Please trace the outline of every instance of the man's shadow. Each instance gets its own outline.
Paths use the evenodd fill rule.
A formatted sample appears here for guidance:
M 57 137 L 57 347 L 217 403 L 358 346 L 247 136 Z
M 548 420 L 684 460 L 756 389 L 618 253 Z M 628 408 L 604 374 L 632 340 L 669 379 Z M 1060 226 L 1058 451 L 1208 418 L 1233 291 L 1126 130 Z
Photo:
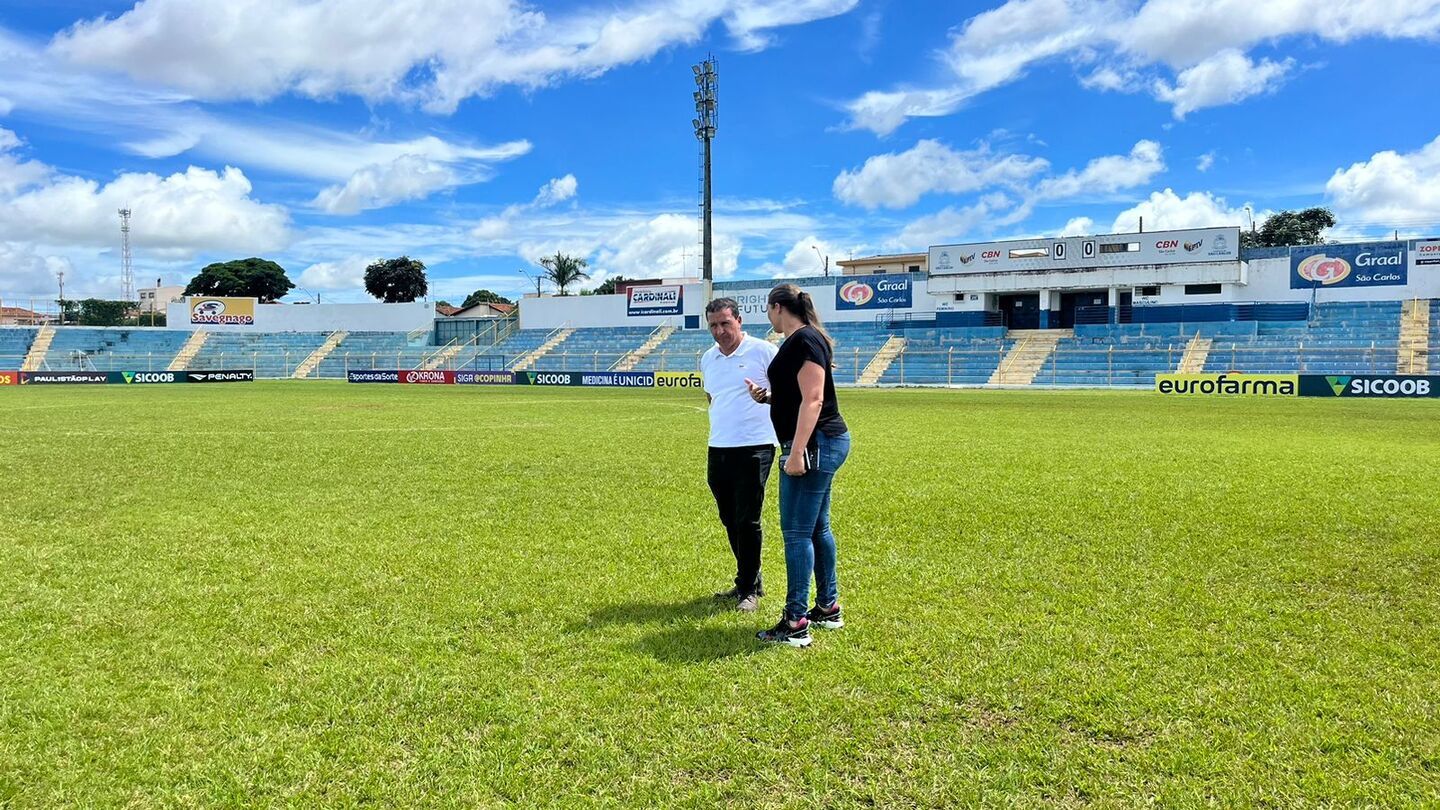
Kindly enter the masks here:
M 655 629 L 633 643 L 634 650 L 662 661 L 680 663 L 698 663 L 761 652 L 761 644 L 753 637 L 753 631 L 710 623 L 706 619 L 734 612 L 731 602 L 705 596 L 675 603 L 634 602 L 605 606 L 593 611 L 585 618 L 571 623 L 567 630 L 573 633 L 590 632 L 602 626 L 617 624 L 654 625 Z

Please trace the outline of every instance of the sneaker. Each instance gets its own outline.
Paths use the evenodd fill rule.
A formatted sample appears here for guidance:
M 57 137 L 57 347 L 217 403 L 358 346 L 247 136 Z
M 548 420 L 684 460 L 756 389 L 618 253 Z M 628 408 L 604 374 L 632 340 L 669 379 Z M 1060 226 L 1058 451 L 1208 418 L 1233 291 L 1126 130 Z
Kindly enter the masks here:
M 844 622 L 842 618 L 840 605 L 836 602 L 829 607 L 822 609 L 818 604 L 807 612 L 806 617 L 811 623 L 826 629 L 838 629 L 844 626 Z
M 758 594 L 752 592 L 740 599 L 737 604 L 736 609 L 742 612 L 755 612 L 758 607 Z
M 788 620 L 782 616 L 781 620 L 771 629 L 757 633 L 757 638 L 763 642 L 786 644 L 790 646 L 802 648 L 808 646 L 813 642 L 809 629 L 809 620 L 803 617 L 797 620 L 796 625 L 792 626 Z
M 714 598 L 718 600 L 736 600 L 741 599 L 747 594 L 740 590 L 737 585 L 725 591 L 715 593 Z M 754 592 L 756 596 L 764 597 L 765 593 L 763 586 L 757 588 Z

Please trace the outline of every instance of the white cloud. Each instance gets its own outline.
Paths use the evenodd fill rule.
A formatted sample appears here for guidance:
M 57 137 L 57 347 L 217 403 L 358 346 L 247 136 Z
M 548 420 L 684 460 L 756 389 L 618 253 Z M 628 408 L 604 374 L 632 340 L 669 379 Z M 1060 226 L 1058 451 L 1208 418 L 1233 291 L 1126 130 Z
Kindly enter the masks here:
M 1212 150 L 1200 156 L 1197 162 L 1196 168 L 1200 172 L 1205 172 L 1212 168 L 1214 164 L 1216 156 L 1216 152 Z
M 1243 206 L 1237 208 L 1229 207 L 1225 199 L 1206 192 L 1193 192 L 1182 198 L 1169 188 L 1152 193 L 1148 199 L 1119 214 L 1111 227 L 1111 232 L 1123 233 L 1136 231 L 1143 216 L 1145 230 L 1166 230 L 1243 225 L 1247 224 L 1247 214 Z M 1256 222 L 1263 221 L 1265 214 L 1255 214 Z
M 649 278 L 700 275 L 701 257 L 696 218 L 675 214 L 661 214 L 645 221 L 628 224 L 609 234 L 597 251 L 593 266 L 598 271 L 630 277 Z M 737 270 L 742 243 L 737 237 L 718 231 L 713 237 L 712 257 L 714 274 L 717 279 L 732 277 Z
M 380 259 L 376 256 L 352 255 L 337 261 L 319 262 L 306 267 L 298 277 L 297 285 L 311 291 L 348 291 L 363 290 L 365 269 L 372 263 Z
M 1345 169 L 1337 169 L 1326 185 L 1326 192 L 1342 225 L 1360 223 L 1398 228 L 1416 224 L 1432 224 L 1440 220 L 1440 136 L 1415 152 L 1401 153 L 1391 150 L 1376 153 L 1367 161 L 1356 163 Z
M 1082 171 L 1071 170 L 1060 176 L 1046 179 L 1039 183 L 1036 189 L 1036 196 L 1041 199 L 1062 199 L 1088 193 L 1107 193 L 1148 183 L 1155 175 L 1165 170 L 1160 143 L 1148 140 L 1138 141 L 1128 155 L 1105 156 L 1091 160 Z
M 922 140 L 908 151 L 873 156 L 858 170 L 842 172 L 833 182 L 833 191 L 839 200 L 871 209 L 879 207 L 902 208 L 911 205 L 926 193 L 964 193 L 992 186 L 1017 186 L 1048 167 L 1047 161 L 1022 155 L 993 155 L 985 148 L 959 153 L 935 140 Z
M 31 245 L 14 242 L 0 242 L 0 301 L 10 306 L 28 306 L 29 302 L 16 299 L 32 297 L 42 299 L 48 302 L 58 297 L 58 281 L 56 273 L 62 271 L 66 273 L 72 286 L 76 281 L 70 261 L 60 257 L 39 255 Z M 73 285 L 70 290 L 78 291 Z
M 950 68 L 952 81 L 946 86 L 895 91 L 869 91 L 847 105 L 851 126 L 884 135 L 894 132 L 907 118 L 946 116 L 956 111 L 970 98 L 1020 78 L 1031 64 L 1081 48 L 1097 37 L 1097 28 L 1107 25 L 1106 4 L 1072 0 L 1012 0 L 997 8 L 983 12 L 970 19 L 951 39 L 949 47 L 937 55 Z
M 125 173 L 103 186 L 93 181 L 70 176 L 57 176 L 44 184 L 3 200 L 0 210 L 0 238 L 85 246 L 113 246 L 118 239 L 117 208 L 132 208 L 132 240 L 136 252 L 168 257 L 187 257 L 203 251 L 224 250 L 250 253 L 281 248 L 290 240 L 288 213 L 281 206 L 262 204 L 251 198 L 251 183 L 240 170 L 229 166 L 220 172 L 193 167 L 167 177 L 146 173 Z
M 11 152 L 23 144 L 16 134 L 0 127 L 0 200 L 8 198 L 27 188 L 37 185 L 45 180 L 51 173 L 50 167 L 35 161 L 22 161 Z
M 743 49 L 761 48 L 773 30 L 842 14 L 854 7 L 859 0 L 717 0 L 710 2 L 639 3 L 635 7 L 547 14 L 513 0 L 321 0 L 300 4 L 278 0 L 235 0 L 223 4 L 170 0 L 149 0 L 116 17 L 81 22 L 55 38 L 51 51 L 79 64 L 124 72 L 139 80 L 180 88 L 203 99 L 268 99 L 289 92 L 321 99 L 351 93 L 369 100 L 418 100 L 433 112 L 452 112 L 464 98 L 487 95 L 504 86 L 541 87 L 568 77 L 599 75 L 614 67 L 647 59 L 671 46 L 698 42 L 710 26 L 719 21 Z
M 1082 216 L 1070 219 L 1054 236 L 1058 237 L 1075 236 L 1082 236 L 1094 234 L 1095 223 L 1091 218 Z
M 574 197 L 578 190 L 578 182 L 573 174 L 568 174 L 563 177 L 551 179 L 538 192 L 534 199 L 528 204 L 516 204 L 508 206 L 499 215 L 482 219 L 471 231 L 472 237 L 484 241 L 493 241 L 501 239 L 511 233 L 519 219 L 529 213 L 550 208 Z
M 1368 36 L 1388 38 L 1428 38 L 1440 33 L 1440 4 L 1433 0 L 1367 0 L 1363 2 L 1338 3 L 1328 0 L 1210 0 L 1201 4 L 1184 0 L 1148 0 L 1118 33 L 1121 49 L 1144 58 L 1181 68 L 1202 62 L 1215 53 L 1229 49 L 1245 49 L 1256 44 L 1292 36 L 1313 35 L 1325 40 L 1341 43 Z
M 887 243 L 888 247 L 898 251 L 919 251 L 927 249 L 930 245 L 963 241 L 979 231 L 1010 222 L 1012 218 L 1004 214 L 1012 201 L 1004 195 L 996 193 L 988 195 L 973 205 L 961 208 L 947 207 L 936 213 L 918 218 L 903 228 L 896 238 Z
M 573 198 L 577 192 L 578 182 L 573 174 L 568 174 L 563 177 L 550 180 L 545 186 L 541 188 L 533 202 L 534 206 L 547 207 Z
M 1294 65 L 1294 59 L 1286 59 L 1279 63 L 1267 59 L 1256 63 L 1236 50 L 1225 50 L 1181 72 L 1173 86 L 1162 80 L 1157 80 L 1154 86 L 1154 95 L 1161 101 L 1172 104 L 1174 117 L 1181 120 L 1188 114 L 1200 109 L 1234 103 L 1258 94 L 1273 90 Z
M 331 186 L 321 191 L 314 200 L 315 205 L 332 214 L 352 214 L 369 209 L 384 207 L 397 203 L 427 197 L 431 192 L 457 184 L 455 175 L 443 165 L 418 155 L 403 155 L 388 164 L 368 166 L 359 170 L 342 186 Z
M 1088 71 L 1080 83 L 1091 89 L 1132 92 L 1143 88 L 1142 71 L 1165 66 L 1181 74 L 1173 84 L 1159 77 L 1150 84 L 1159 99 L 1173 104 L 1176 118 L 1206 107 L 1235 102 L 1272 88 L 1294 65 L 1293 59 L 1252 61 L 1244 52 L 1255 45 L 1306 35 L 1341 44 L 1363 36 L 1393 39 L 1432 39 L 1440 34 L 1440 3 L 1435 0 L 1372 0 L 1339 4 L 1330 0 L 1207 0 L 1151 0 L 1138 4 L 1132 0 L 1012 0 L 969 19 L 936 56 L 949 67 L 949 76 L 931 86 L 868 91 L 846 105 L 850 126 L 888 135 L 912 117 L 950 115 L 972 97 L 1021 78 L 1034 63 L 1066 57 Z
M 829 271 L 835 275 L 839 269 L 836 262 L 847 254 L 855 253 L 855 246 L 845 247 L 838 246 L 815 235 L 810 234 L 796 241 L 788 250 L 779 264 L 767 263 L 755 268 L 755 273 L 761 276 L 777 278 L 795 278 L 824 275 L 826 268 L 825 259 L 829 259 Z

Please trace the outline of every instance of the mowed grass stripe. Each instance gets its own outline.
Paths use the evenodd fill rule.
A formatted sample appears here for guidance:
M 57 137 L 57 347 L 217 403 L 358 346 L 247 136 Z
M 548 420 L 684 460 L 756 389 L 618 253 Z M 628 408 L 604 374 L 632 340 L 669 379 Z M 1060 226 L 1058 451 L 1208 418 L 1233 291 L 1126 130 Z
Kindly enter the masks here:
M 729 553 L 704 481 L 704 397 L 682 392 L 287 384 L 0 390 L 4 519 L 0 532 L 0 804 L 179 804 L 874 805 L 1427 803 L 1440 795 L 1440 719 L 1433 689 L 1440 554 L 1436 547 L 1439 434 L 1433 402 L 1166 399 L 1142 392 L 842 391 L 856 449 L 838 482 L 834 509 L 848 626 L 803 651 L 759 648 L 751 636 L 779 612 L 784 570 L 771 481 L 764 566 L 770 589 L 758 617 L 722 611 L 707 596 L 728 581 Z

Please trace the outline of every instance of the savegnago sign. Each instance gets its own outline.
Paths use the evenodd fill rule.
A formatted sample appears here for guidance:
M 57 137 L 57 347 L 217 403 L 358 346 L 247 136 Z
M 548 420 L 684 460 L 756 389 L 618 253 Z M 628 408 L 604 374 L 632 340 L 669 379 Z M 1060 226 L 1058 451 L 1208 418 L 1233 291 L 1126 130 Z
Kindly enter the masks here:
M 194 325 L 228 325 L 251 326 L 255 324 L 255 314 L 256 298 L 207 297 L 189 298 L 190 323 Z

